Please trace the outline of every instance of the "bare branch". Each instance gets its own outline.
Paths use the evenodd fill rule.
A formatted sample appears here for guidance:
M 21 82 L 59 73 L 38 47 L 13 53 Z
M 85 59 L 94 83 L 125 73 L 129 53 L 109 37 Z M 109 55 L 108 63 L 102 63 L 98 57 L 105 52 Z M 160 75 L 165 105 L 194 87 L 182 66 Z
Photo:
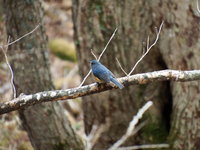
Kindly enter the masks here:
M 126 132 L 117 142 L 112 145 L 113 146 L 108 149 L 109 150 L 115 150 L 127 140 L 132 134 L 134 130 L 137 123 L 138 123 L 139 119 L 141 119 L 143 115 L 148 109 L 149 107 L 150 109 L 150 105 L 151 107 L 153 103 L 152 101 L 148 101 L 138 112 L 137 115 L 134 116 L 132 120 L 129 124 L 128 128 Z
M 86 146 L 85 150 L 92 150 L 93 147 L 96 142 L 104 131 L 107 129 L 108 125 L 109 124 L 104 123 L 106 124 L 101 124 L 100 126 L 94 125 L 93 126 L 91 131 L 89 135 L 85 137 L 86 141 Z
M 155 47 L 155 45 L 157 42 L 159 38 L 160 34 L 164 21 L 163 20 L 160 26 L 158 31 L 157 32 L 156 38 L 152 45 L 151 44 L 149 48 L 149 36 L 147 39 L 147 45 L 148 49 L 146 51 L 136 63 L 132 69 L 129 73 L 128 76 L 130 76 L 137 66 L 142 60 L 149 52 L 154 45 Z
M 145 122 L 140 123 L 133 131 L 131 135 L 132 136 L 139 132 L 139 130 L 143 128 L 147 123 L 147 121 L 143 121 Z
M 91 74 L 92 70 L 90 69 L 86 76 L 85 76 L 83 80 L 79 86 L 79 88 L 82 87 L 82 86 L 87 78 L 89 78 L 87 77 Z
M 36 30 L 37 30 L 40 25 L 39 23 L 33 30 L 24 35 L 12 42 L 7 44 L 8 45 L 0 45 L 0 47 L 5 47 L 3 46 L 7 47 L 19 41 L 23 38 L 31 34 Z
M 199 4 L 198 0 L 197 1 L 197 9 L 198 13 L 200 13 Z
M 91 52 L 95 59 L 97 60 L 97 58 L 92 49 L 91 48 Z
M 86 145 L 85 146 L 85 150 L 91 150 L 93 146 L 94 143 L 91 141 L 97 131 L 98 127 L 97 125 L 93 125 L 90 133 L 88 136 L 85 136 Z
M 160 148 L 158 149 L 163 148 L 169 148 L 169 144 L 147 144 L 143 145 L 139 145 L 126 147 L 122 147 L 115 149 L 118 150 L 130 150 L 145 149 L 155 149 Z
M 107 48 L 109 44 L 113 38 L 117 30 L 117 28 L 116 28 L 112 35 L 107 43 L 105 47 L 101 53 L 98 58 L 98 62 L 99 61 Z
M 12 68 L 10 64 L 6 53 L 7 53 L 8 47 L 8 46 L 0 46 L 4 55 L 6 62 L 7 66 L 8 66 L 11 76 L 10 82 L 12 87 L 13 93 L 13 98 L 16 98 L 16 89 L 14 83 L 14 74 Z M 7 45 L 8 45 L 8 44 L 10 41 L 10 37 L 8 37 Z
M 40 24 L 36 26 L 33 30 L 22 36 L 16 40 L 12 42 L 10 42 L 10 35 L 8 38 L 7 44 L 5 45 L 0 45 L 0 49 L 1 48 L 5 58 L 7 66 L 8 66 L 11 74 L 11 81 L 10 81 L 12 86 L 13 92 L 13 97 L 16 98 L 16 89 L 14 85 L 14 74 L 10 64 L 8 60 L 7 53 L 6 55 L 9 46 L 19 41 L 23 38 L 33 33 L 40 25 Z
M 92 84 L 80 87 L 65 90 L 45 91 L 29 95 L 23 95 L 10 101 L 4 103 L 0 103 L 0 114 L 2 114 L 16 110 L 28 107 L 28 106 L 44 102 L 53 101 L 72 99 L 79 97 L 83 97 L 84 96 L 102 92 L 108 90 L 118 88 L 115 86 L 114 88 L 112 84 L 102 83 L 96 84 L 98 83 L 94 83 Z M 191 81 L 200 80 L 200 70 L 185 71 L 169 70 L 161 70 L 163 71 L 158 71 L 133 75 L 120 78 L 116 79 L 120 82 L 124 84 L 122 85 L 128 86 L 138 84 L 145 84 L 157 81 L 169 81 L 167 80 L 176 81 Z M 4 101 L 5 100 L 0 100 L 0 101 Z
M 127 77 L 128 74 L 122 67 L 118 59 L 116 57 L 116 60 L 120 68 L 124 73 Z
M 96 58 L 95 59 L 99 60 L 97 61 L 99 61 L 107 48 L 109 44 L 113 38 L 117 30 L 117 28 L 116 28 L 112 35 L 107 43 L 105 47 L 99 56 L 98 59 L 97 58 L 96 55 L 92 55 Z M 88 77 L 92 71 L 91 68 L 90 70 L 84 78 L 80 85 L 78 86 L 81 87 L 84 83 L 85 81 Z M 95 54 L 92 52 L 91 50 L 92 54 Z

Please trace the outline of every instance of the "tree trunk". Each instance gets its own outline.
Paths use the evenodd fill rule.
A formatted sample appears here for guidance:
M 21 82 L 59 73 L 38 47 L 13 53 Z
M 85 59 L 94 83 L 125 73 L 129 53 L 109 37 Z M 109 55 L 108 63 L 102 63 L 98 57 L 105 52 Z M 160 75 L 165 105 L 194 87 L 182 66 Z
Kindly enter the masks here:
M 105 53 L 101 61 L 116 73 L 121 73 L 120 69 L 113 70 L 117 68 L 115 57 L 119 58 L 125 70 L 130 70 L 131 67 L 140 56 L 142 51 L 142 41 L 145 41 L 148 35 L 152 36 L 155 25 L 157 28 L 163 19 L 165 24 L 161 34 L 161 38 L 157 44 L 140 64 L 137 68 L 135 72 L 145 72 L 168 68 L 184 70 L 199 69 L 199 49 L 200 45 L 199 38 L 199 16 L 196 5 L 193 1 L 187 1 L 181 2 L 177 0 L 173 1 L 159 1 L 155 0 L 149 1 L 134 1 L 130 0 L 120 1 L 74 0 L 74 17 L 77 45 L 80 62 L 80 72 L 83 77 L 90 66 L 87 63 L 88 58 L 93 58 L 90 53 L 90 49 L 98 50 L 96 54 L 100 53 L 115 27 L 118 27 L 118 32 L 108 49 Z M 135 140 L 132 144 L 139 142 L 140 144 L 146 142 L 158 143 L 160 138 L 163 142 L 168 135 L 168 141 L 171 145 L 170 149 L 191 150 L 196 150 L 200 149 L 200 125 L 199 106 L 200 102 L 199 97 L 199 91 L 200 89 L 199 82 L 195 81 L 196 82 L 180 83 L 156 83 L 145 86 L 137 86 L 109 92 L 104 94 L 103 98 L 99 95 L 92 97 L 87 97 L 83 104 L 85 115 L 86 132 L 90 132 L 92 124 L 104 122 L 106 117 L 111 118 L 112 126 L 108 131 L 106 131 L 96 145 L 99 149 L 101 141 L 107 146 L 112 143 L 123 134 L 127 124 L 131 117 L 146 100 L 153 100 L 155 105 L 147 116 L 151 118 L 144 130 L 140 132 L 140 137 L 136 136 Z M 154 119 L 160 116 L 162 117 L 156 121 Z M 168 128 L 163 129 L 163 124 Z M 170 114 L 172 105 L 172 113 Z M 173 115 L 171 120 L 170 115 Z
M 165 28 L 163 31 L 162 39 L 159 45 L 162 55 L 169 69 L 186 70 L 199 69 L 200 64 L 199 57 L 200 59 L 199 50 L 200 46 L 199 33 L 200 33 L 199 26 L 200 19 L 197 10 L 196 1 L 185 1 L 181 3 L 177 0 L 175 1 L 169 2 L 159 5 L 163 13 L 165 20 Z M 200 150 L 200 114 L 200 98 L 199 100 L 200 94 L 200 83 L 198 80 L 193 82 L 181 83 L 171 83 L 171 88 L 173 99 L 173 111 L 171 125 L 171 129 L 169 139 L 172 145 L 173 149 L 190 150 Z
M 48 58 L 47 41 L 47 37 L 43 25 L 41 25 L 38 30 L 33 33 L 29 36 L 14 44 L 10 46 L 9 51 L 10 62 L 14 73 L 14 83 L 17 90 L 17 96 L 21 93 L 28 94 L 46 90 L 50 90 L 54 89 L 51 79 L 49 68 Z M 53 150 L 57 149 L 62 150 L 62 149 L 71 150 L 79 150 L 83 149 L 83 145 L 81 141 L 75 134 L 64 114 L 62 106 L 59 103 L 56 102 L 52 103 L 45 103 L 36 105 L 19 111 L 20 116 L 24 129 L 27 131 L 32 144 L 35 150 Z M 6 19 L 7 34 L 14 40 L 29 32 L 38 25 L 42 23 L 43 11 L 39 0 L 26 1 L 22 0 L 12 1 L 14 0 L 5 0 L 3 4 L 4 4 Z
M 80 0 L 73 0 L 73 17 L 75 32 L 75 37 L 79 61 L 79 67 L 81 76 L 84 77 L 90 68 L 88 61 L 94 59 L 89 51 L 93 49 L 96 55 L 100 54 L 116 27 L 118 28 L 117 33 L 107 50 L 100 61 L 107 66 L 117 77 L 124 76 L 124 75 L 117 64 L 115 58 L 119 59 L 123 67 L 127 72 L 131 70 L 133 66 L 142 54 L 144 50 L 143 42 L 146 41 L 148 35 L 151 35 L 151 39 L 155 38 L 151 33 L 155 31 L 153 27 L 160 24 L 161 20 L 152 21 L 153 13 L 151 8 L 154 5 L 147 1 L 138 1 L 128 0 L 122 1 L 120 0 L 116 1 Z M 170 126 L 169 122 L 170 118 L 171 98 L 169 82 L 165 82 L 161 83 L 155 83 L 147 85 L 142 85 L 127 87 L 122 90 L 116 90 L 92 96 L 85 97 L 83 101 L 84 118 L 86 134 L 90 132 L 93 125 L 96 124 L 98 125 L 106 123 L 108 119 L 111 125 L 104 131 L 94 147 L 94 150 L 101 150 L 111 146 L 115 141 L 125 133 L 129 122 L 143 104 L 148 100 L 154 100 L 154 106 L 148 113 L 145 118 L 149 120 L 148 123 L 139 134 L 131 138 L 126 144 L 130 145 L 148 143 L 158 143 L 166 141 Z M 134 72 L 135 73 L 166 69 L 166 66 L 159 51 L 158 47 L 155 47 L 141 63 Z

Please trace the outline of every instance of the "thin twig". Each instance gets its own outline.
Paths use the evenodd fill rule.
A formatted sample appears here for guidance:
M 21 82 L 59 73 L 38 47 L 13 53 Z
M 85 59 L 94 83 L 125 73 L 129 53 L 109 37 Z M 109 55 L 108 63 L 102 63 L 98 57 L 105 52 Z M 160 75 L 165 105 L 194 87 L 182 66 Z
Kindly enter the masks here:
M 14 74 L 11 66 L 8 60 L 8 58 L 6 52 L 5 52 L 3 47 L 1 47 L 3 53 L 6 61 L 6 63 L 9 69 L 11 74 L 11 78 L 10 81 L 13 91 L 13 98 L 16 98 L 16 89 L 14 83 Z
M 149 48 L 148 46 L 149 44 L 148 43 L 150 42 L 147 42 L 147 45 L 148 49 L 147 50 L 136 63 L 132 69 L 129 73 L 128 76 L 130 76 L 137 66 L 145 56 L 146 56 L 153 46 L 155 46 L 155 45 L 157 42 L 159 38 L 160 34 L 164 21 L 162 21 L 162 22 L 157 33 L 156 38 L 152 45 L 151 44 Z M 148 38 L 147 41 L 149 41 Z
M 7 65 L 10 71 L 11 75 L 11 77 L 10 82 L 12 87 L 13 93 L 13 98 L 16 98 L 16 89 L 14 83 L 14 74 L 12 68 L 10 64 L 6 53 L 7 53 L 8 47 L 9 46 L 4 46 L 0 46 L 4 55 L 6 62 Z M 10 41 L 10 36 L 9 36 L 7 41 L 7 45 L 8 45 L 8 44 Z
M 91 73 L 93 71 L 90 69 L 86 76 L 85 76 L 83 80 L 79 86 L 79 88 L 83 85 L 85 81 Z
M 99 125 L 101 126 L 94 125 L 93 124 L 92 129 L 89 135 L 87 137 L 86 135 L 84 136 L 86 140 L 86 145 L 85 150 L 89 150 L 93 149 L 93 147 L 98 139 L 99 139 L 102 133 L 107 129 L 110 124 L 109 119 L 108 120 L 107 118 L 106 123 Z
M 91 150 L 93 146 L 93 143 L 91 141 L 97 131 L 98 128 L 97 125 L 93 125 L 90 133 L 87 137 L 85 134 L 84 138 L 85 136 L 86 145 L 85 146 L 85 150 Z
M 133 131 L 131 135 L 132 136 L 139 132 L 139 130 L 143 128 L 147 123 L 148 121 L 147 120 L 143 122 L 138 125 Z
M 103 50 L 99 56 L 97 60 L 99 61 L 106 50 L 109 44 L 113 38 L 117 30 L 117 28 L 116 28 L 109 40 Z M 84 83 L 85 81 L 88 77 L 92 71 L 91 68 L 90 70 L 84 78 L 80 85 L 78 86 L 81 87 Z
M 143 149 L 151 149 L 160 148 L 158 149 L 163 148 L 169 148 L 169 144 L 147 144 L 143 145 L 138 145 L 125 147 L 121 147 L 116 149 L 117 150 L 128 150 Z
M 97 60 L 97 57 L 94 53 L 92 49 L 91 48 L 91 52 L 95 59 Z
M 98 128 L 96 125 L 94 126 L 93 127 L 90 134 L 86 139 L 88 139 L 85 141 L 87 141 L 85 150 L 91 150 L 96 142 L 104 131 L 105 131 L 105 125 L 100 125 Z
M 127 77 L 128 74 L 122 67 L 118 59 L 116 57 L 116 60 L 120 68 L 124 73 Z
M 200 13 L 199 4 L 198 0 L 197 1 L 197 9 L 198 13 Z
M 7 53 L 8 50 L 8 46 L 1 47 L 4 49 L 5 53 Z M 10 36 L 9 35 L 7 40 L 7 45 L 10 42 Z M 5 48 L 5 49 L 4 48 Z
M 107 43 L 105 47 L 101 53 L 98 58 L 98 62 L 99 61 L 107 48 L 109 44 L 113 38 L 117 30 L 117 28 L 116 28 L 112 35 Z
M 2 47 L 6 46 L 6 47 L 11 45 L 17 42 L 23 38 L 31 34 L 36 30 L 37 30 L 40 25 L 39 23 L 33 30 L 24 35 L 12 42 L 7 44 L 8 45 L 0 45 L 0 47 Z
M 7 44 L 5 45 L 0 45 L 1 50 L 2 49 L 6 62 L 7 66 L 8 65 L 11 75 L 11 81 L 10 81 L 12 86 L 13 92 L 13 97 L 16 98 L 16 89 L 14 83 L 14 74 L 10 64 L 8 60 L 7 53 L 6 55 L 9 46 L 19 41 L 23 38 L 33 33 L 40 25 L 39 23 L 33 30 L 27 33 L 19 38 L 12 42 L 10 42 L 10 35 L 8 38 Z
M 129 124 L 128 128 L 125 134 L 116 142 L 112 145 L 113 146 L 108 149 L 109 150 L 115 150 L 127 140 L 132 134 L 134 130 L 137 123 L 138 123 L 139 119 L 141 119 L 143 115 L 147 110 L 151 105 L 152 107 L 153 102 L 151 101 L 149 101 L 138 111 L 137 115 L 134 116 L 132 120 Z
M 152 101 L 148 101 L 138 112 L 133 118 L 132 120 L 129 124 L 128 128 L 125 134 L 116 142 L 112 145 L 113 146 L 108 149 L 109 150 L 115 150 L 127 140 L 132 134 L 134 130 L 137 123 L 138 123 L 139 119 L 141 119 L 143 115 L 148 109 L 151 105 L 152 107 L 153 102 Z

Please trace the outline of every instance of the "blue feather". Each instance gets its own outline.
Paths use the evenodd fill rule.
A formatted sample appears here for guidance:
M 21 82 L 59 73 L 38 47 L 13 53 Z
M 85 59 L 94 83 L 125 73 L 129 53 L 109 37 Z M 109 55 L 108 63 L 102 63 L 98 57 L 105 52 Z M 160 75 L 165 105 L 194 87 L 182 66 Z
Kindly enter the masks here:
M 111 82 L 112 82 L 121 89 L 125 87 L 114 78 L 111 78 Z
M 100 80 L 106 82 L 110 82 L 110 81 L 112 82 L 121 89 L 124 87 L 121 83 L 120 84 L 114 76 L 113 73 L 98 61 L 96 60 L 92 60 L 91 62 L 90 60 L 92 71 L 95 77 L 96 77 Z

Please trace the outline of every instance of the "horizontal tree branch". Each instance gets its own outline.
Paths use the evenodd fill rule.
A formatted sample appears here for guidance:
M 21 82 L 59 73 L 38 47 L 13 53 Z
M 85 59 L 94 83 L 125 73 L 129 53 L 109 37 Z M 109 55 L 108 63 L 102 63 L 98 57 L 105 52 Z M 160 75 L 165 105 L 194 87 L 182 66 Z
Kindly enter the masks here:
M 69 89 L 63 90 L 45 91 L 37 93 L 31 95 L 27 95 L 21 94 L 19 97 L 7 102 L 1 103 L 0 104 L 0 114 L 8 113 L 9 112 L 20 109 L 25 108 L 32 105 L 44 102 L 53 101 L 72 99 L 101 92 L 112 89 L 116 88 L 118 87 L 112 87 L 115 85 L 103 83 L 92 83 L 94 84 L 87 85 L 80 87 Z M 174 81 L 189 81 L 200 80 L 200 70 L 185 71 L 169 70 L 161 70 L 163 71 L 158 71 L 146 73 L 137 74 L 120 78 L 117 79 L 126 86 L 128 86 L 136 84 L 145 84 L 157 81 L 165 81 L 169 80 Z

